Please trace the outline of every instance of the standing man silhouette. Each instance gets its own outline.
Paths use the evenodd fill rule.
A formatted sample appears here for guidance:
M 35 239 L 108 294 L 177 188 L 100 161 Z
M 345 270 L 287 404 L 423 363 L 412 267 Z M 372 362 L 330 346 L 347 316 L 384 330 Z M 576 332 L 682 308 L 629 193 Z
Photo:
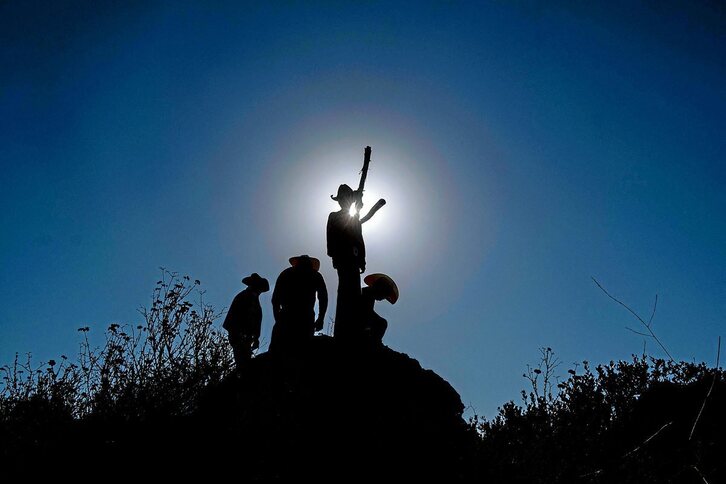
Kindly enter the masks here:
M 259 347 L 259 339 L 261 330 L 262 312 L 259 297 L 261 293 L 269 291 L 269 283 L 256 272 L 241 280 L 247 287 L 235 296 L 231 304 L 222 327 L 228 331 L 229 342 L 232 347 L 236 365 L 238 369 L 251 359 L 252 352 Z
M 334 337 L 343 339 L 350 338 L 356 317 L 358 302 L 361 293 L 360 274 L 365 271 L 366 264 L 365 255 L 365 246 L 362 234 L 361 222 L 358 213 L 351 214 L 351 207 L 354 203 L 359 204 L 355 192 L 346 184 L 341 184 L 338 189 L 337 195 L 331 198 L 339 203 L 341 210 L 330 213 L 327 224 L 327 253 L 332 259 L 332 263 L 338 274 L 338 287 L 334 333 Z
M 328 304 L 328 298 L 327 289 L 323 278 L 319 271 L 320 261 L 307 255 L 289 258 L 291 266 L 281 272 L 276 282 L 272 297 L 273 312 L 275 320 L 270 347 L 270 351 L 277 352 L 281 350 L 288 352 L 297 350 L 312 338 L 314 332 L 322 329 Z M 318 302 L 318 315 L 316 319 L 314 310 L 316 295 Z
M 334 334 L 335 338 L 348 339 L 362 328 L 356 328 L 356 323 L 360 321 L 359 308 L 361 291 L 360 274 L 366 270 L 366 254 L 361 225 L 371 218 L 387 202 L 381 198 L 362 219 L 359 213 L 363 206 L 362 199 L 369 166 L 371 159 L 371 146 L 364 149 L 364 161 L 358 189 L 354 191 L 348 184 L 339 185 L 337 196 L 330 196 L 342 207 L 339 211 L 330 213 L 327 225 L 327 253 L 332 259 L 333 266 L 338 272 L 338 288 Z

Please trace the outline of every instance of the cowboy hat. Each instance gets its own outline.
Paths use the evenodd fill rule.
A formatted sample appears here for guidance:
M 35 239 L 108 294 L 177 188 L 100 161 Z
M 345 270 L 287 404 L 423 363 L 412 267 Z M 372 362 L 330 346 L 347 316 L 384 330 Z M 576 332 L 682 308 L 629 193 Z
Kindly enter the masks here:
M 294 267 L 301 262 L 305 261 L 309 261 L 314 271 L 319 271 L 320 263 L 319 259 L 305 255 L 298 256 L 289 258 L 289 263 Z
M 265 292 L 269 291 L 269 283 L 267 279 L 263 278 L 257 273 L 254 273 L 242 279 L 242 283 L 254 289 L 257 289 L 261 292 Z
M 364 283 L 370 287 L 379 282 L 385 285 L 387 292 L 386 298 L 391 304 L 395 304 L 399 297 L 399 291 L 394 281 L 387 275 L 380 273 L 375 273 L 369 275 L 364 278 Z
M 338 189 L 337 196 L 330 195 L 332 200 L 337 201 L 342 198 L 344 199 L 349 198 L 347 199 L 354 197 L 354 192 L 352 188 L 346 184 L 341 184 Z

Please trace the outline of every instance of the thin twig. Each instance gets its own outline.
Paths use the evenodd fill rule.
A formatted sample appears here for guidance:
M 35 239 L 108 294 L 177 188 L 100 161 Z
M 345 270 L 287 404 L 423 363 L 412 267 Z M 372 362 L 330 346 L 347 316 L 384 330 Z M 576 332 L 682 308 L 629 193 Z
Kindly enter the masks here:
M 665 429 L 673 423 L 673 421 L 669 421 L 661 427 L 654 433 L 646 439 L 640 444 L 630 451 L 623 455 L 622 459 L 626 458 L 640 450 L 640 449 L 653 439 Z M 592 476 L 597 475 L 603 472 L 603 469 L 599 469 L 579 476 L 581 478 L 586 478 Z
M 626 326 L 625 329 L 626 329 L 636 334 L 647 337 L 651 337 L 651 335 L 646 333 L 640 332 L 631 328 Z
M 719 335 L 718 339 L 718 343 L 716 363 L 714 369 L 714 376 L 711 385 L 707 394 L 704 400 L 694 423 L 691 431 L 689 437 L 689 441 L 691 440 L 697 425 L 704 409 L 707 401 L 711 394 L 717 379 L 719 372 L 718 370 L 720 359 L 721 337 Z
M 701 478 L 705 484 L 709 484 L 709 482 L 705 477 L 695 465 L 690 466 L 696 471 Z
M 652 313 L 649 319 L 647 326 L 650 327 L 652 323 L 654 316 L 655 316 L 658 302 L 658 294 L 656 294 L 653 308 Z
M 623 458 L 627 457 L 641 449 L 645 445 L 654 438 L 666 428 L 671 425 L 674 421 L 669 421 L 661 427 L 653 434 L 635 448 L 629 452 L 624 455 Z
M 579 475 L 579 478 L 588 478 L 588 477 L 597 475 L 603 472 L 603 469 L 599 469 L 585 474 Z
M 590 277 L 600 289 L 611 299 L 626 309 L 634 316 L 645 326 L 648 331 L 650 335 L 654 339 L 669 358 L 671 362 L 675 361 L 671 355 L 646 322 L 632 309 L 624 303 L 610 294 L 594 277 Z

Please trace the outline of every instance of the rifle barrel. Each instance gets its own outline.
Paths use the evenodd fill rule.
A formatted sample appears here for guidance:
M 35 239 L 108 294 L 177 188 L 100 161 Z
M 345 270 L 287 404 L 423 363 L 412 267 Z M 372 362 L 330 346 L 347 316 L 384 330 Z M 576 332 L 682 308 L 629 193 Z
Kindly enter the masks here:
M 365 186 L 366 180 L 369 166 L 371 157 L 371 146 L 366 146 L 364 152 L 364 160 L 363 167 L 361 172 L 361 176 L 357 192 L 361 197 Z

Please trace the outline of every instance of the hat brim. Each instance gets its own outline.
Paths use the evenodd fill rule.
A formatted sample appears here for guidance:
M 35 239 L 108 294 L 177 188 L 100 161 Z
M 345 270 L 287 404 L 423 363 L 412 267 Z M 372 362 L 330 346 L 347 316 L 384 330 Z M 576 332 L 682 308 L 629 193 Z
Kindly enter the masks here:
M 312 257 L 306 257 L 310 260 L 313 270 L 315 271 L 319 271 L 320 267 L 320 260 L 316 258 Z M 297 257 L 292 257 L 289 259 L 289 263 L 294 267 L 304 258 L 299 256 Z
M 398 288 L 396 284 L 388 275 L 380 273 L 373 273 L 375 274 L 370 274 L 364 278 L 364 282 L 368 287 L 373 286 L 376 282 L 380 280 L 385 280 L 388 291 L 386 298 L 391 304 L 395 304 L 399 297 L 399 292 Z
M 260 292 L 265 292 L 269 291 L 269 283 L 267 279 L 260 277 L 255 277 L 249 276 L 242 279 L 242 283 L 250 287 L 256 288 L 260 290 Z

